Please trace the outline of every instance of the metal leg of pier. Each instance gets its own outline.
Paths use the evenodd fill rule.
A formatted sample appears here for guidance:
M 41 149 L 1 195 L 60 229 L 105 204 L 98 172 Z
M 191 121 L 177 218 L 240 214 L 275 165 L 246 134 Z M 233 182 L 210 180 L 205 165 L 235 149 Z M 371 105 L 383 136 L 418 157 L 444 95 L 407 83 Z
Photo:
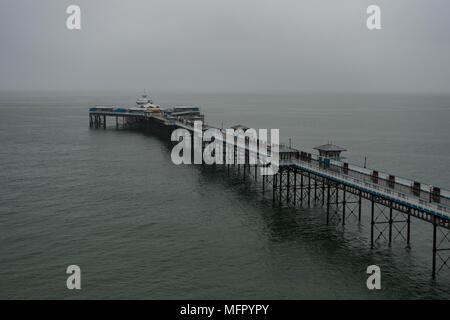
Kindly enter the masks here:
M 237 149 L 236 145 L 234 145 L 233 150 L 233 154 L 234 161 L 233 163 L 235 167 L 237 164 L 238 168 L 239 166 L 237 162 Z M 235 171 L 234 172 L 235 174 Z
M 327 181 L 327 204 L 326 217 L 326 221 L 327 225 L 329 224 L 329 220 L 330 206 L 330 187 L 331 189 L 330 183 L 331 182 Z
M 303 206 L 303 192 L 304 188 L 303 177 L 303 173 L 304 172 L 300 171 L 301 178 L 300 183 L 300 196 L 301 206 Z
M 389 221 L 389 245 L 391 245 L 392 241 L 392 230 L 393 220 L 392 215 L 393 211 L 392 207 L 392 203 L 390 204 Z
M 288 207 L 290 203 L 290 182 L 291 170 L 292 169 L 288 168 L 286 173 L 287 173 L 286 190 L 286 203 Z
M 315 177 L 314 180 L 314 201 L 316 204 L 317 198 L 317 177 Z
M 448 219 L 447 222 L 441 218 L 437 216 L 433 216 L 433 249 L 432 274 L 433 280 L 439 273 L 444 270 L 450 271 L 450 266 L 449 262 L 450 258 L 450 225 L 448 225 Z M 447 267 L 447 269 L 443 268 Z
M 325 179 L 326 178 L 322 177 L 322 206 L 324 206 L 325 202 Z
M 373 248 L 374 244 L 374 223 L 375 225 L 374 219 L 374 215 L 375 205 L 373 197 L 372 196 L 371 203 L 371 248 Z
M 436 243 L 437 231 L 437 227 L 436 216 L 434 216 L 433 219 L 433 239 L 432 258 L 432 278 L 435 279 L 436 275 L 436 254 L 437 250 Z
M 410 213 L 411 209 L 409 208 L 407 216 L 407 248 L 411 247 L 410 246 L 410 229 L 411 217 Z
M 105 131 L 106 129 L 106 115 L 104 115 L 103 118 L 103 127 Z
M 279 204 L 281 207 L 282 203 L 282 184 L 283 174 L 283 170 L 280 170 L 279 175 L 280 175 L 279 180 Z
M 223 150 L 223 163 L 224 165 L 228 165 L 227 162 L 226 151 L 226 147 L 224 147 Z
M 119 130 L 118 116 L 116 114 L 116 130 Z
M 273 205 L 275 202 L 275 198 L 277 186 L 277 179 L 278 173 L 272 176 L 273 178 L 272 183 L 273 199 Z
M 92 115 L 89 115 L 89 127 L 92 128 L 93 126 L 93 122 Z
M 344 184 L 343 194 L 342 207 L 343 207 L 342 218 L 342 225 L 345 225 L 346 206 L 346 189 Z
M 335 197 L 336 212 L 337 214 L 339 207 L 339 192 L 338 183 L 336 183 L 336 191 L 335 189 L 336 194 L 335 196 L 336 198 Z
M 310 207 L 311 189 L 311 175 L 309 171 L 308 173 L 308 207 Z
M 297 176 L 297 172 L 295 168 L 294 175 L 294 187 L 293 198 L 294 196 L 293 202 L 295 208 L 297 204 Z
M 362 192 L 360 189 L 359 191 L 358 208 L 358 220 L 360 223 L 361 219 L 362 203 Z

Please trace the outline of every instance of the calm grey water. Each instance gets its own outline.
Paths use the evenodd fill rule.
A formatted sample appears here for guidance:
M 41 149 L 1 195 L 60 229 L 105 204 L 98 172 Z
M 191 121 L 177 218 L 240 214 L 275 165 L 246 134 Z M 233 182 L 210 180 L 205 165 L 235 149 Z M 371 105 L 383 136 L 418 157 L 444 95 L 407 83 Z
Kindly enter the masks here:
M 265 199 L 252 183 L 244 184 L 235 176 L 228 177 L 222 168 L 172 165 L 168 146 L 160 139 L 135 131 L 89 130 L 87 108 L 94 104 L 133 105 L 138 93 L 45 94 L 1 93 L 0 98 L 0 205 L 0 299 L 90 298 L 199 299 L 233 298 L 276 299 L 334 298 L 371 299 L 450 298 L 450 272 L 443 272 L 436 281 L 431 281 L 431 226 L 412 219 L 412 249 L 406 249 L 403 239 L 397 239 L 391 248 L 383 241 L 370 250 L 368 212 L 364 211 L 361 225 L 349 219 L 346 226 L 326 225 L 322 208 L 301 209 L 273 208 L 268 194 Z M 450 97 L 439 95 L 264 94 L 188 94 L 156 93 L 155 100 L 162 105 L 195 104 L 202 106 L 208 123 L 225 126 L 240 123 L 259 128 L 279 128 L 284 142 L 291 136 L 294 145 L 306 150 L 330 140 L 347 148 L 348 161 L 362 164 L 366 155 L 369 166 L 450 189 L 450 142 Z M 73 263 L 82 268 L 82 291 L 67 291 L 65 268 Z M 372 264 L 380 265 L 382 273 L 382 291 L 367 291 L 365 269 Z

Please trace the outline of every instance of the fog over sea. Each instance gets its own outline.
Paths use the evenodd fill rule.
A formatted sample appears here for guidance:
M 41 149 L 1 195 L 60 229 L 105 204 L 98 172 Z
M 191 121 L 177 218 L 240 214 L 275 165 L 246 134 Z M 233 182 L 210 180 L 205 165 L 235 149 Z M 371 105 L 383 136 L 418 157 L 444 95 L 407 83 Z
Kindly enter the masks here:
M 115 131 L 112 121 L 106 131 L 89 129 L 88 108 L 96 104 L 133 105 L 141 92 L 41 93 L 0 92 L 0 299 L 128 299 L 367 299 L 389 299 L 450 298 L 450 271 L 444 269 L 435 281 L 431 280 L 432 226 L 412 217 L 410 250 L 399 236 L 390 248 L 385 240 L 370 248 L 369 210 L 364 207 L 361 225 L 350 216 L 344 228 L 338 224 L 325 225 L 325 209 L 318 207 L 292 209 L 273 207 L 269 193 L 264 197 L 254 183 L 245 183 L 235 174 L 228 177 L 223 167 L 175 165 L 171 162 L 170 148 L 164 140 L 138 131 L 126 130 Z M 208 124 L 225 127 L 241 123 L 254 128 L 279 128 L 281 141 L 287 143 L 290 136 L 294 147 L 311 152 L 312 148 L 330 141 L 349 150 L 343 154 L 349 162 L 362 166 L 367 156 L 367 167 L 450 189 L 450 96 L 437 94 L 237 93 L 189 93 L 151 92 L 155 102 L 163 107 L 177 105 L 196 105 L 202 108 Z M 82 290 L 67 290 L 65 269 L 72 264 L 80 265 L 82 272 Z M 366 286 L 366 267 L 373 264 L 380 266 L 382 290 L 369 291 Z

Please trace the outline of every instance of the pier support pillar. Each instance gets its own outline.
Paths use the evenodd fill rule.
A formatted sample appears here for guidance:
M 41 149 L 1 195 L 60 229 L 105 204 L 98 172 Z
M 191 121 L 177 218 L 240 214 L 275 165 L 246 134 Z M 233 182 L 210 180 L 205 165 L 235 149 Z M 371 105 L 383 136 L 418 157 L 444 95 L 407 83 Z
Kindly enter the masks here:
M 335 191 L 336 193 L 335 197 L 336 213 L 338 212 L 339 208 L 339 188 L 338 183 L 336 183 L 336 187 Z
M 432 278 L 435 279 L 436 275 L 436 260 L 437 246 L 436 242 L 437 236 L 437 229 L 436 216 L 434 216 L 433 219 L 433 228 L 432 253 Z
M 358 220 L 360 223 L 361 219 L 362 203 L 362 192 L 360 189 L 359 191 L 358 208 Z
M 410 229 L 411 217 L 410 213 L 411 209 L 409 208 L 407 216 L 407 248 L 411 247 L 410 246 Z
M 322 177 L 322 206 L 326 205 L 325 204 L 325 187 L 326 189 L 325 181 L 325 177 Z
M 301 174 L 300 181 L 300 198 L 301 206 L 303 206 L 303 192 L 304 188 L 303 177 L 303 173 L 304 172 L 300 171 L 300 176 Z
M 308 172 L 308 207 L 310 207 L 311 189 L 311 174 L 312 173 Z
M 326 221 L 327 225 L 329 224 L 329 220 L 330 206 L 330 191 L 331 185 L 330 187 L 330 182 L 328 179 L 327 184 L 327 202 L 326 217 Z
M 374 218 L 375 205 L 373 197 L 373 195 L 371 198 L 371 248 L 373 248 L 374 244 L 374 223 L 375 225 Z
M 342 206 L 343 207 L 342 212 L 342 225 L 345 225 L 346 209 L 346 189 L 344 184 L 343 189 L 344 187 L 343 191 L 343 195 Z
M 403 238 L 409 247 L 409 240 L 410 218 L 409 211 L 397 211 L 394 201 L 382 201 L 378 203 L 375 203 L 373 223 L 374 240 L 372 241 L 376 242 L 380 239 L 384 239 L 388 244 L 389 246 L 399 237 Z M 377 235 L 375 238 L 375 232 Z
M 279 175 L 279 206 L 283 205 L 282 204 L 282 188 L 283 172 L 284 170 L 280 168 Z
M 393 209 L 392 208 L 392 201 L 390 205 L 389 216 L 389 245 L 391 245 L 392 241 L 392 223 L 393 225 L 392 213 Z
M 291 170 L 288 166 L 286 174 L 287 173 L 286 190 L 286 203 L 289 207 L 290 201 L 290 184 Z
M 294 169 L 293 174 L 294 172 L 294 189 L 293 196 L 294 200 L 293 198 L 294 207 L 296 207 L 297 203 L 297 169 Z
M 278 177 L 279 173 L 278 173 L 272 176 L 273 181 L 272 179 L 272 182 L 273 199 L 273 204 L 275 204 L 276 198 L 276 194 L 278 181 Z
M 316 204 L 317 198 L 317 176 L 315 176 L 314 181 L 314 201 Z
M 450 258 L 450 228 L 449 221 L 441 218 L 437 216 L 433 216 L 433 220 L 432 221 L 433 225 L 432 258 L 432 277 L 434 280 L 439 273 L 444 270 L 450 271 L 450 266 L 449 262 Z

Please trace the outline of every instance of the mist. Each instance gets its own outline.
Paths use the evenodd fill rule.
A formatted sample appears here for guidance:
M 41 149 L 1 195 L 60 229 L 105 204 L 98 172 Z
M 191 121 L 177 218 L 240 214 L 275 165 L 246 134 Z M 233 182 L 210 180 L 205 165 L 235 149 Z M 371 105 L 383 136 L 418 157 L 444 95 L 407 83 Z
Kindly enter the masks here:
M 66 91 L 87 90 L 130 90 L 216 92 L 265 92 L 282 91 L 297 92 L 308 91 L 331 92 L 432 92 L 449 93 L 450 73 L 450 2 L 446 0 L 370 0 L 321 0 L 279 0 L 275 1 L 259 0 L 173 0 L 169 1 L 75 0 L 70 1 L 52 0 L 32 1 L 2 0 L 0 7 L 0 90 Z M 81 30 L 67 30 L 66 25 L 66 9 L 71 3 L 81 7 Z M 366 9 L 371 3 L 381 7 L 381 30 L 368 30 L 366 26 Z

